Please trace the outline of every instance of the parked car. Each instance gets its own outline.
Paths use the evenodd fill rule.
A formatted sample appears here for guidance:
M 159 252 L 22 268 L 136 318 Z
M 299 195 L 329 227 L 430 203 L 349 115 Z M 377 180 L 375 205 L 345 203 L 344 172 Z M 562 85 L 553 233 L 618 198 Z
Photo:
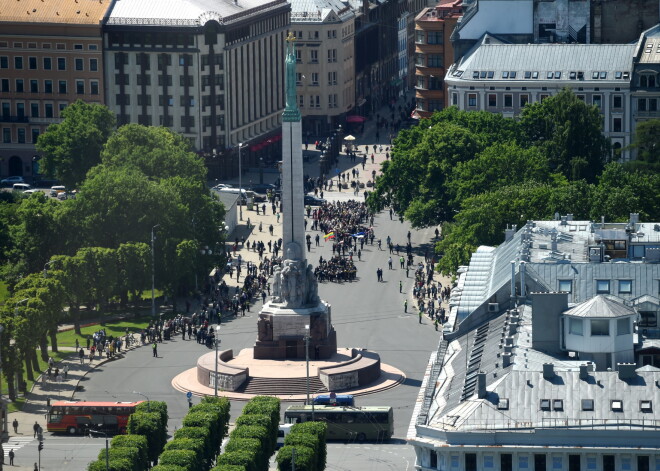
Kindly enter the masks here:
M 3 186 L 7 187 L 11 187 L 16 183 L 25 183 L 25 179 L 21 176 L 11 176 L 0 180 L 0 184 Z
M 55 185 L 50 188 L 50 192 L 49 193 L 51 197 L 57 197 L 58 194 L 66 191 L 66 190 L 65 186 L 61 185 Z
M 318 206 L 322 205 L 327 202 L 326 201 L 325 199 L 317 197 L 313 195 L 307 195 L 307 193 L 304 197 L 304 205 L 314 206 Z
M 276 190 L 276 186 L 272 184 L 253 184 L 246 188 L 258 194 L 262 194 L 264 195 L 268 193 L 268 191 L 272 191 L 271 192 Z
M 29 184 L 25 183 L 14 183 L 12 186 L 13 191 L 22 192 L 24 192 L 32 189 L 32 188 Z

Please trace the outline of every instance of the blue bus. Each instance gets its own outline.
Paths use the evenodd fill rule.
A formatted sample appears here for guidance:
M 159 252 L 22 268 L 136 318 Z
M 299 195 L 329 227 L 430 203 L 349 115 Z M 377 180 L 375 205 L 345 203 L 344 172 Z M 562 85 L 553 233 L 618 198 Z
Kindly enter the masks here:
M 319 395 L 313 398 L 313 404 L 316 405 L 339 406 L 350 407 L 354 407 L 354 395 L 338 395 L 333 393 L 327 394 Z

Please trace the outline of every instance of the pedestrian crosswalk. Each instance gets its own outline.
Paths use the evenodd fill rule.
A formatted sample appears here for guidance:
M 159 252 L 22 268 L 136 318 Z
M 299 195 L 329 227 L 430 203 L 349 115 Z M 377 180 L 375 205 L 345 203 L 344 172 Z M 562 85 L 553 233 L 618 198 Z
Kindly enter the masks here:
M 13 449 L 15 454 L 20 448 L 26 445 L 35 440 L 34 438 L 29 436 L 23 437 L 18 437 L 14 436 L 9 438 L 7 442 L 3 443 L 3 449 L 5 458 L 8 458 L 9 451 Z

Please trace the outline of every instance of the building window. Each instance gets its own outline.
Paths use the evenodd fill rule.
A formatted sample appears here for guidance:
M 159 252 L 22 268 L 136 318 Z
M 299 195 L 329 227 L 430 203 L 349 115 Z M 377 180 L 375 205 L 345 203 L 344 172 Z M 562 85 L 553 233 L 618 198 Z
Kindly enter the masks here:
M 38 80 L 32 79 L 30 81 L 30 92 L 33 93 L 38 93 Z
M 37 103 L 31 103 L 30 107 L 31 109 L 31 117 L 39 117 L 39 104 Z
M 507 108 L 511 108 L 512 106 L 512 101 L 513 99 L 511 94 L 505 94 L 504 97 L 504 107 Z
M 96 59 L 90 59 L 89 62 L 89 70 L 92 71 L 98 71 L 98 60 Z
M 15 56 L 17 57 L 14 57 L 14 61 L 15 65 L 14 64 L 15 69 L 23 69 L 23 57 L 19 56 Z
M 50 118 L 51 118 L 54 116 L 53 111 L 53 104 L 51 103 L 47 103 L 43 106 L 45 107 L 45 117 Z
M 619 280 L 619 293 L 622 294 L 631 294 L 632 292 L 632 280 Z
M 297 63 L 301 63 L 302 61 L 302 53 L 301 49 L 296 49 L 295 52 L 296 57 L 296 61 Z
M 337 85 L 337 72 L 328 72 L 328 85 Z
M 311 75 L 312 79 L 312 83 L 310 83 L 314 86 L 318 86 L 319 84 L 319 73 L 315 72 L 314 71 Z
M 298 99 L 299 105 L 298 103 L 299 108 L 304 108 L 304 95 L 300 95 L 299 94 Z
M 66 70 L 66 58 L 60 57 L 58 58 L 57 59 L 57 69 L 61 71 L 62 71 Z
M 313 49 L 311 50 L 310 51 L 310 62 L 313 63 L 318 63 L 318 50 L 314 49 Z
M 52 58 L 48 57 L 44 57 L 43 60 L 43 66 L 44 70 L 51 70 L 52 68 Z
M 76 58 L 75 61 L 75 70 L 78 71 L 83 71 L 84 69 L 83 59 L 81 58 Z
M 623 335 L 627 335 L 631 333 L 630 319 L 628 318 L 617 319 L 617 335 L 619 336 Z
M 597 280 L 596 283 L 596 290 L 597 294 L 609 294 L 610 292 L 610 281 L 608 280 Z
M 592 104 L 596 106 L 600 109 L 602 109 L 602 95 L 593 95 L 592 98 Z
M 443 55 L 439 54 L 429 54 L 427 58 L 427 66 L 430 67 L 439 68 L 443 67 Z
M 427 38 L 428 44 L 443 44 L 443 36 L 442 31 L 429 31 L 427 34 Z
M 44 83 L 44 92 L 50 94 L 54 93 L 53 92 L 53 84 L 52 80 L 45 80 Z
M 618 118 L 614 117 L 612 123 L 612 131 L 615 132 L 621 132 L 622 130 L 622 118 Z
M 439 111 L 443 109 L 443 100 L 433 99 L 428 101 L 428 111 L 432 112 L 437 111 Z
M 416 43 L 419 44 L 424 44 L 425 36 L 424 31 L 418 30 L 416 32 Z
M 25 104 L 23 103 L 17 103 L 16 106 L 16 113 L 19 118 L 23 118 L 25 115 Z
M 8 56 L 0 56 L 0 69 L 7 69 L 8 67 Z
M 573 335 L 583 336 L 583 320 L 581 319 L 569 318 L 569 333 Z
M 9 128 L 3 128 L 3 143 L 11 143 L 11 129 Z
M 18 133 L 17 135 L 18 139 L 18 143 L 24 144 L 26 141 L 26 132 L 25 128 L 18 128 Z
M 612 108 L 615 109 L 621 109 L 622 107 L 622 95 L 613 95 L 612 100 Z
M 32 128 L 31 131 L 32 144 L 36 144 L 39 136 L 40 134 L 40 130 L 37 128 Z
M 159 118 L 159 122 L 161 126 L 164 126 L 169 127 L 173 126 L 173 118 L 171 115 L 165 116 L 161 115 Z
M 29 57 L 28 60 L 28 68 L 31 70 L 36 70 L 37 68 L 37 58 L 35 57 Z
M 0 91 L 3 92 L 9 92 L 9 79 L 1 79 L 0 84 Z
M 591 336 L 609 336 L 609 319 L 593 319 L 590 321 L 591 329 Z
M 559 292 L 563 292 L 572 293 L 572 280 L 559 280 L 559 285 L 558 290 Z
M 491 107 L 496 107 L 497 105 L 497 95 L 495 94 L 488 94 L 488 106 Z
M 328 55 L 328 61 L 329 63 L 338 61 L 337 60 L 337 50 L 335 49 L 330 49 L 327 51 Z
M 16 92 L 20 93 L 24 92 L 24 80 L 22 79 L 17 79 L 16 82 Z
M 151 76 L 149 75 L 144 75 L 140 74 L 136 76 L 137 81 L 137 85 L 140 86 L 144 85 L 146 86 L 150 86 L 151 84 Z M 208 86 L 208 83 L 204 84 Z M 204 77 L 207 78 L 207 76 Z
M 545 93 L 539 95 L 539 101 L 542 102 L 550 96 L 549 94 Z
M 85 92 L 84 80 L 76 80 L 76 93 L 80 95 L 84 94 Z
M 453 106 L 457 106 L 458 104 L 458 94 L 456 93 L 452 93 L 452 104 Z
M 657 315 L 655 311 L 639 311 L 639 327 L 657 327 Z
M 477 105 L 477 95 L 473 93 L 469 93 L 471 94 L 468 94 L 468 106 L 471 107 L 476 107 Z
M 519 98 L 519 104 L 520 108 L 523 108 L 529 101 L 529 95 L 527 94 L 521 94 Z
M 65 80 L 62 80 L 58 81 L 58 93 L 61 94 L 66 94 L 67 92 L 67 81 Z

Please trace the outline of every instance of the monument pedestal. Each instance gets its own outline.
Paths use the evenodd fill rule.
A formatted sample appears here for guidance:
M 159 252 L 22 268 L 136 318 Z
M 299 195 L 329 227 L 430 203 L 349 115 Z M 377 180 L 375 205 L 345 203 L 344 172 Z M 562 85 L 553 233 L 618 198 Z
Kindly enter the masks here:
M 306 348 L 305 337 L 309 334 L 309 356 L 310 360 L 319 359 L 328 359 L 337 352 L 337 345 L 336 334 L 331 322 L 331 306 L 321 300 L 316 306 L 301 308 L 286 308 L 283 304 L 272 302 L 266 304 L 259 314 L 258 329 L 258 338 L 254 347 L 254 359 L 306 359 Z M 304 326 L 309 325 L 309 333 Z

